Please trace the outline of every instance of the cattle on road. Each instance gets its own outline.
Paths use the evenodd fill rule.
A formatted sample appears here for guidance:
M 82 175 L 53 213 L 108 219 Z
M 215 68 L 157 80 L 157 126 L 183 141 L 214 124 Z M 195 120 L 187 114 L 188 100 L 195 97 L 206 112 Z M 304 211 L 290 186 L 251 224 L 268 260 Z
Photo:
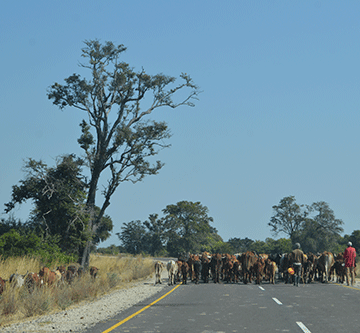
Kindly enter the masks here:
M 176 276 L 178 272 L 178 267 L 177 263 L 173 260 L 170 260 L 167 264 L 167 268 L 169 281 L 169 285 L 177 284 L 176 283 Z
M 163 270 L 164 266 L 164 265 L 161 261 L 157 261 L 155 264 L 155 286 L 156 284 L 160 284 L 162 283 L 161 280 L 161 274 Z

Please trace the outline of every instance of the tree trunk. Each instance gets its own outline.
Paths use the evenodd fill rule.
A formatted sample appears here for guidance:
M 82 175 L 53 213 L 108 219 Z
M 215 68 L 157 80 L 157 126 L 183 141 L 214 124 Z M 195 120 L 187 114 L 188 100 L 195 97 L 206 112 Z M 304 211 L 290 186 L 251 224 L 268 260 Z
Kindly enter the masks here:
M 90 240 L 88 240 L 84 248 L 81 250 L 82 254 L 82 255 L 79 259 L 78 263 L 85 268 L 87 268 L 89 267 L 90 259 L 90 250 L 92 241 Z

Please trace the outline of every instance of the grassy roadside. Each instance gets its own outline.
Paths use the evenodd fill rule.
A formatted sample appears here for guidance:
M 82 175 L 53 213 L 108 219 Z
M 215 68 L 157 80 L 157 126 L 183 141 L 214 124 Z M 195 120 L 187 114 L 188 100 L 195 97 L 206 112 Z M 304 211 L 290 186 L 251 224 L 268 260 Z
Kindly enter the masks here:
M 80 279 L 76 279 L 70 286 L 68 283 L 62 283 L 55 287 L 44 287 L 36 289 L 31 295 L 25 287 L 19 288 L 12 288 L 7 282 L 5 289 L 0 299 L 0 326 L 10 324 L 30 317 L 47 314 L 59 311 L 64 310 L 83 301 L 91 301 L 102 295 L 114 290 L 128 287 L 130 282 L 147 277 L 153 273 L 154 269 L 153 260 L 150 258 L 144 258 L 140 256 L 135 257 L 105 256 L 92 255 L 90 259 L 90 266 L 95 266 L 100 270 L 96 279 L 91 278 L 88 272 Z M 40 262 L 35 259 L 23 258 L 10 258 L 6 260 L 0 260 L 0 276 L 7 281 L 12 273 L 25 274 L 28 272 L 39 272 L 42 266 Z M 55 270 L 57 266 L 54 264 L 50 269 Z

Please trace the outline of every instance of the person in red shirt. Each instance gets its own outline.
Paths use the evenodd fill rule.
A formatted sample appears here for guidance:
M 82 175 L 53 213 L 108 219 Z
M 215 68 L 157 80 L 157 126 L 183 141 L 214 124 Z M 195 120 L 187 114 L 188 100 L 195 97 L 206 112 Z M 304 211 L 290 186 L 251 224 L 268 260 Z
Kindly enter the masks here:
M 354 247 L 352 247 L 352 243 L 350 242 L 348 242 L 348 246 L 345 250 L 344 252 L 344 256 L 346 272 L 346 279 L 348 287 L 349 285 L 349 276 L 351 276 L 351 285 L 354 285 L 355 279 L 355 264 L 356 252 Z

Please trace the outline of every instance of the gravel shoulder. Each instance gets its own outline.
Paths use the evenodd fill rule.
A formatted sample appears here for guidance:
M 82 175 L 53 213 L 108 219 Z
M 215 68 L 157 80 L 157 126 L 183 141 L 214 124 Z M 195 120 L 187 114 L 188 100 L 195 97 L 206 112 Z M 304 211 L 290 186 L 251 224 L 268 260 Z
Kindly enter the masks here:
M 128 288 L 117 290 L 109 294 L 105 295 L 94 301 L 90 302 L 83 302 L 68 309 L 53 314 L 36 317 L 25 321 L 0 328 L 0 332 L 23 333 L 45 333 L 50 332 L 54 333 L 77 332 L 81 332 L 94 325 L 100 321 L 108 319 L 153 295 L 159 292 L 167 286 L 168 281 L 166 268 L 162 273 L 162 284 L 155 285 L 155 277 L 154 275 L 145 279 L 131 283 Z

